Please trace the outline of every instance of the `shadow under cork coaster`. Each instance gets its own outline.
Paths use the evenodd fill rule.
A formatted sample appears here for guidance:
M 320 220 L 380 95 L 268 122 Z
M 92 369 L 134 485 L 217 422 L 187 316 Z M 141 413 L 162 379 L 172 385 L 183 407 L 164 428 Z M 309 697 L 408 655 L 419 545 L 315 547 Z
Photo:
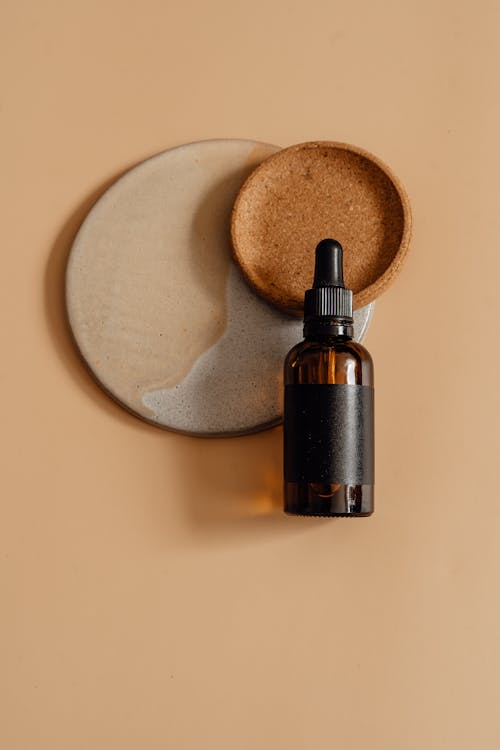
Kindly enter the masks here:
M 408 197 L 400 182 L 378 158 L 355 146 L 333 142 L 310 142 L 288 147 L 269 157 L 256 168 L 242 186 L 233 208 L 231 229 L 234 255 L 247 280 L 258 293 L 277 307 L 297 315 L 302 313 L 304 289 L 309 288 L 314 273 L 314 248 L 321 239 L 331 236 L 341 243 L 345 251 L 344 260 L 346 286 L 354 291 L 354 308 L 359 308 L 375 300 L 392 282 L 399 273 L 408 250 L 411 231 L 411 215 Z

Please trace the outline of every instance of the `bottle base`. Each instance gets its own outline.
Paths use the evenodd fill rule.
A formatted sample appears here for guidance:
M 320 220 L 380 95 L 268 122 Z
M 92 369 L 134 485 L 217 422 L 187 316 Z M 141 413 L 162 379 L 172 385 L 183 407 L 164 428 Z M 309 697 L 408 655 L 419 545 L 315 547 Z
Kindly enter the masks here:
M 373 485 L 342 485 L 284 482 L 284 512 L 290 515 L 322 517 L 369 517 L 374 511 L 373 497 Z
M 368 512 L 364 513 L 324 513 L 298 512 L 290 510 L 284 509 L 284 513 L 289 516 L 323 518 L 357 518 L 370 517 L 373 513 L 373 511 Z

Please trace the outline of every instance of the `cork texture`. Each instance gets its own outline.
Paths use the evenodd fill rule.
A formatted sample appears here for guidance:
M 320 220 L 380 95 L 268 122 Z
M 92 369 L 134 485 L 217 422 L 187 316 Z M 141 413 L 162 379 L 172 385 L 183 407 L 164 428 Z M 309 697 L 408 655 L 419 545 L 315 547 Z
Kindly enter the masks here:
M 368 304 L 386 290 L 399 273 L 408 250 L 411 232 L 411 215 L 408 197 L 400 182 L 379 159 L 358 147 L 336 142 L 309 142 L 289 147 L 267 158 L 248 178 L 240 190 L 233 209 L 231 227 L 234 255 L 248 281 L 258 293 L 279 308 L 298 315 L 302 313 L 304 291 L 312 285 L 315 246 L 324 237 L 334 237 L 344 246 L 345 284 L 354 291 L 354 308 Z

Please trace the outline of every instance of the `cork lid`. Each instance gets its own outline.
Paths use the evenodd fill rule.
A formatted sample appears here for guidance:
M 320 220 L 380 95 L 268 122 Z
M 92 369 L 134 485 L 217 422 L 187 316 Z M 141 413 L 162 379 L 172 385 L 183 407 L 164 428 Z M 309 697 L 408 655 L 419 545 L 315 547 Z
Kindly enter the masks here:
M 307 142 L 284 149 L 263 161 L 247 179 L 240 190 L 233 208 L 231 230 L 234 254 L 247 280 L 258 293 L 279 308 L 298 315 L 302 313 L 304 292 L 311 284 L 314 271 L 314 250 L 319 241 L 326 237 L 334 237 L 344 248 L 345 285 L 354 291 L 354 307 L 359 308 L 373 301 L 388 287 L 399 273 L 408 250 L 411 231 L 411 218 L 409 200 L 400 182 L 379 159 L 358 147 L 336 142 Z

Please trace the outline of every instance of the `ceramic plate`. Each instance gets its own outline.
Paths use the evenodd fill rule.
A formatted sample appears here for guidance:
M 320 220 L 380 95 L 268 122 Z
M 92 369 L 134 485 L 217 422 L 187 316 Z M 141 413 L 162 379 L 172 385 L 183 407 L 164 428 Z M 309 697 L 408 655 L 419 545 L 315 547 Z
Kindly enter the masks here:
M 74 241 L 67 266 L 66 296 L 69 321 L 78 347 L 96 379 L 110 395 L 137 416 L 161 427 L 199 435 L 228 435 L 258 431 L 281 421 L 281 373 L 284 354 L 302 338 L 302 322 L 272 307 L 250 289 L 232 259 L 229 226 L 232 207 L 241 185 L 262 160 L 280 149 L 276 146 L 245 140 L 214 140 L 192 143 L 160 153 L 127 172 L 99 199 L 84 221 Z M 355 312 L 355 333 L 361 341 L 371 319 L 372 305 Z

